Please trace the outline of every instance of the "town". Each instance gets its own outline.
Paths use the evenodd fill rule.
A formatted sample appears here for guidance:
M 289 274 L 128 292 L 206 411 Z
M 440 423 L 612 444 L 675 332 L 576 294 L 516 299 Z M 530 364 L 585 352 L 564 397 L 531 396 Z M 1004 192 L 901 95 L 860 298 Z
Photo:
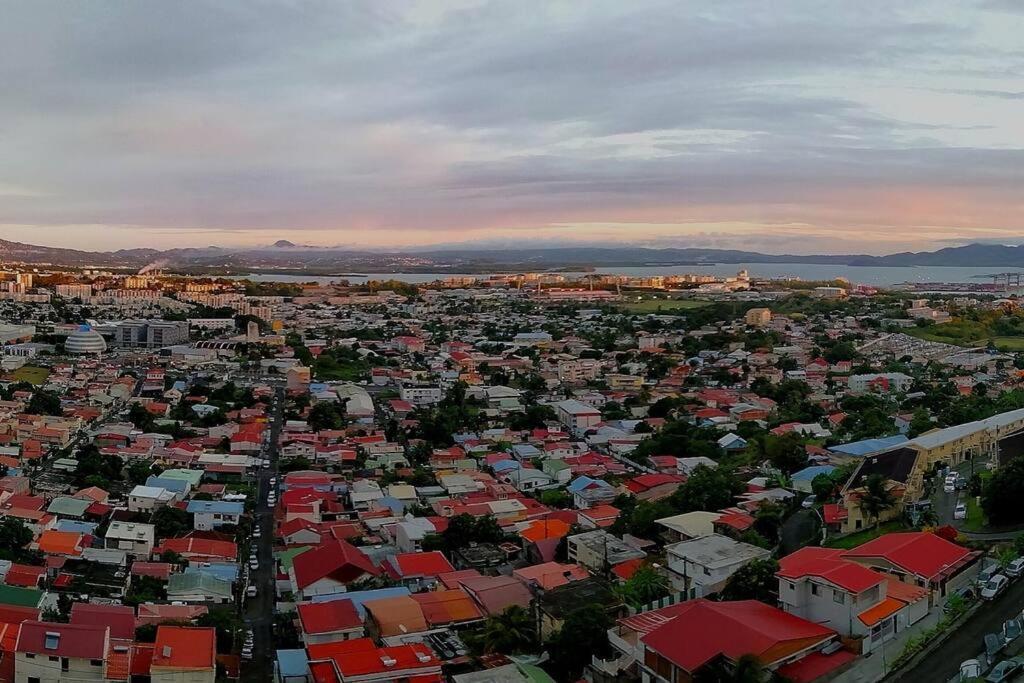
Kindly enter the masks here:
M 832 281 L 768 280 L 742 270 L 732 277 L 532 274 L 444 278 L 425 284 L 276 281 L 11 265 L 0 285 L 0 681 L 279 681 L 283 683 L 485 683 L 741 681 L 1009 681 L 1024 669 L 1024 506 L 1024 316 L 1014 295 L 1001 292 L 925 294 Z

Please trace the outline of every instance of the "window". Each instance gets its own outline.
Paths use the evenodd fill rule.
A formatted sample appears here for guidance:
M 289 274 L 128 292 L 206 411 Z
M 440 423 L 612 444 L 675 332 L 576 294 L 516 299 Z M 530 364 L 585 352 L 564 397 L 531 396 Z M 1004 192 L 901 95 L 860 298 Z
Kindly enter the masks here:
M 36 655 L 33 653 L 27 652 L 26 654 L 25 652 L 25 657 L 28 659 L 35 659 Z
M 792 591 L 796 589 L 795 584 L 791 582 L 788 582 L 787 585 L 789 590 Z
M 811 586 L 811 594 L 816 596 L 819 595 L 819 586 L 816 584 L 812 583 Z
M 706 575 L 710 576 L 711 574 L 709 568 L 705 567 L 703 569 L 703 573 Z
M 101 659 L 93 659 L 89 661 L 92 666 L 103 666 L 103 660 Z
M 28 683 L 41 683 L 40 678 L 38 677 L 28 677 L 27 680 Z
M 846 599 L 845 593 L 837 589 L 833 593 L 834 602 L 841 604 L 845 604 L 845 597 Z
M 61 667 L 63 672 L 65 672 L 69 671 L 69 660 L 67 657 L 63 657 L 62 659 L 61 657 Z

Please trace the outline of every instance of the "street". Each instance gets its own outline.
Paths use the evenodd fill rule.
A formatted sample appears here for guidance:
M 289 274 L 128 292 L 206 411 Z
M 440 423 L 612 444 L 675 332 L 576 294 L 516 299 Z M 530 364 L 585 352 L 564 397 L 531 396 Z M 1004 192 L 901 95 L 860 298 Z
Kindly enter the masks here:
M 1017 580 L 996 600 L 982 605 L 978 611 L 957 627 L 953 634 L 933 656 L 926 657 L 922 663 L 910 672 L 892 680 L 910 683 L 943 683 L 949 680 L 959 672 L 959 666 L 964 660 L 977 657 L 984 649 L 984 636 L 988 633 L 1001 633 L 1003 623 L 1010 618 L 1019 615 L 1024 605 L 1024 580 Z M 1024 643 L 1020 643 L 1014 650 L 1024 647 Z
M 254 515 L 254 526 L 259 525 L 262 534 L 254 543 L 257 549 L 259 568 L 250 574 L 250 584 L 258 587 L 257 597 L 246 599 L 244 615 L 247 628 L 253 631 L 253 657 L 251 661 L 243 661 L 241 680 L 246 681 L 272 681 L 275 651 L 272 628 L 275 603 L 275 583 L 273 555 L 274 526 L 273 521 L 273 510 L 267 503 L 267 495 L 270 490 L 270 479 L 277 476 L 278 443 L 283 421 L 284 391 L 279 387 L 276 392 L 277 406 L 272 412 L 269 444 L 263 453 L 272 460 L 269 470 L 261 467 L 256 470 L 255 481 L 257 492 L 257 499 Z M 240 548 L 240 561 L 247 562 L 248 554 L 243 554 Z

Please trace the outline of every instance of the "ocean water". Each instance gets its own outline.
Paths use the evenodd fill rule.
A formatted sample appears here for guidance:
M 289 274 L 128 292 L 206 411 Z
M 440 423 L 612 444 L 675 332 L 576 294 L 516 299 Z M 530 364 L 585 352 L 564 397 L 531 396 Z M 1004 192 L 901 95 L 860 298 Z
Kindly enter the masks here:
M 695 273 L 723 276 L 733 275 L 745 268 L 752 278 L 783 278 L 794 277 L 806 280 L 828 280 L 840 277 L 848 279 L 851 283 L 878 286 L 891 286 L 909 282 L 914 283 L 944 282 L 949 283 L 983 283 L 992 281 L 986 276 L 999 272 L 1016 272 L 1024 275 L 1024 268 L 990 267 L 886 267 L 809 264 L 744 263 L 676 266 L 652 266 L 596 268 L 593 272 L 600 274 L 615 274 L 633 276 L 673 275 Z M 266 273 L 245 275 L 246 279 L 262 282 L 317 282 L 323 285 L 345 279 L 356 285 L 371 280 L 395 279 L 415 284 L 426 283 L 450 277 L 471 277 L 486 278 L 489 274 L 439 272 L 435 273 L 370 273 L 332 277 L 270 274 Z

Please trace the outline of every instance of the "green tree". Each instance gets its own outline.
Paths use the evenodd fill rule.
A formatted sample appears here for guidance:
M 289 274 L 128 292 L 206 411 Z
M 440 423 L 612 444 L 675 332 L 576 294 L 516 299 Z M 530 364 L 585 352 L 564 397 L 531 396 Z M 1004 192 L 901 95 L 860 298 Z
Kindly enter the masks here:
M 22 520 L 16 517 L 5 516 L 0 522 L 0 551 L 19 551 L 32 542 L 34 535 L 32 531 L 28 528 Z
M 155 527 L 155 532 L 158 538 L 177 537 L 192 529 L 193 523 L 190 515 L 184 510 L 171 506 L 164 506 L 155 511 L 152 516 L 152 522 Z
M 877 525 L 880 515 L 895 504 L 895 497 L 889 489 L 887 480 L 884 476 L 877 474 L 868 476 L 860 497 L 859 506 L 862 512 L 868 520 L 873 520 L 875 525 Z
M 743 484 L 729 471 L 723 467 L 711 468 L 700 464 L 690 475 L 687 481 L 674 492 L 670 498 L 671 502 L 678 512 L 685 512 L 702 510 L 707 511 L 719 510 L 734 504 L 736 496 L 743 491 Z
M 1024 507 L 1019 502 L 1024 499 L 1024 458 L 1015 458 L 995 471 L 993 475 L 982 488 L 981 506 L 990 524 L 998 526 L 1013 524 L 1024 520 Z
M 594 655 L 605 657 L 611 654 L 607 631 L 613 623 L 603 605 L 590 604 L 584 605 L 572 612 L 565 618 L 562 628 L 546 643 L 551 658 L 548 664 L 549 669 L 559 681 L 569 682 L 578 680 L 584 668 Z
M 722 599 L 729 601 L 754 599 L 774 605 L 776 600 L 778 581 L 776 574 L 779 570 L 779 563 L 773 559 L 758 559 L 750 562 L 734 572 L 727 582 L 721 593 Z
M 668 578 L 649 565 L 643 565 L 637 569 L 627 581 L 617 587 L 616 591 L 621 599 L 628 604 L 638 609 L 667 596 L 671 593 Z
M 515 654 L 535 652 L 538 646 L 533 619 L 527 610 L 519 606 L 512 606 L 500 614 L 488 618 L 475 639 L 476 648 L 482 653 L 488 654 L 492 653 Z
M 59 416 L 63 414 L 60 397 L 54 392 L 42 389 L 36 389 L 33 393 L 26 407 L 26 412 L 30 414 L 41 415 Z

